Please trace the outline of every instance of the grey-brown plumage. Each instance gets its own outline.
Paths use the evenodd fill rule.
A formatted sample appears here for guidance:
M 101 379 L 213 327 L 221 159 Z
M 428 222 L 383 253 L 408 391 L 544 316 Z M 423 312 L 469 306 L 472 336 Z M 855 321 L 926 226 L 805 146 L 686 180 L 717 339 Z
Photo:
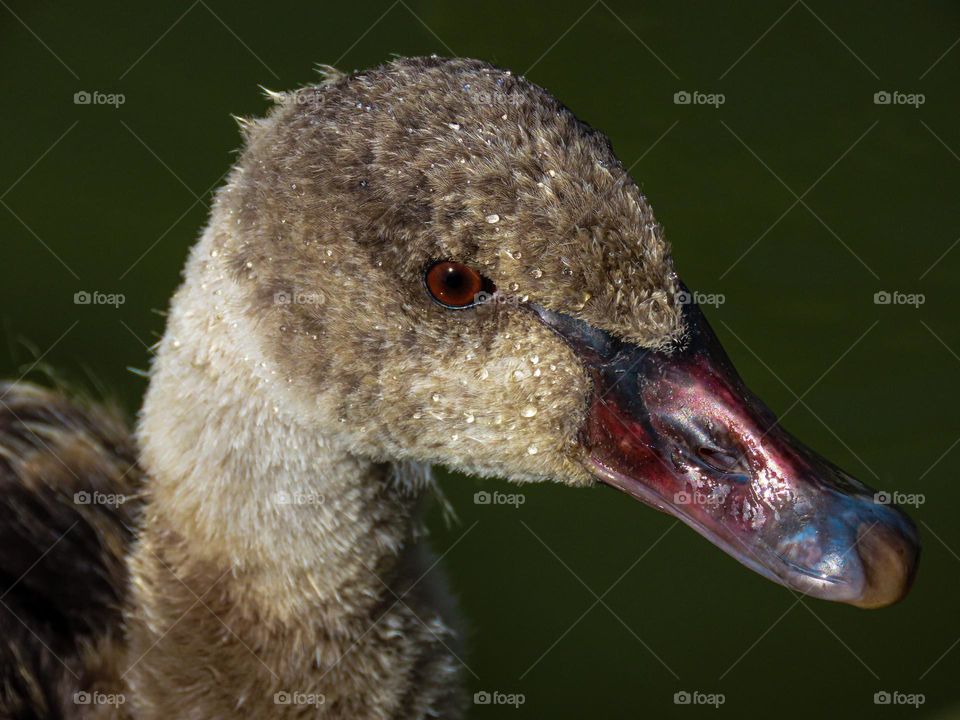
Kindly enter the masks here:
M 122 654 L 120 621 L 127 577 L 126 560 L 137 511 L 140 474 L 129 429 L 116 412 L 71 399 L 61 392 L 23 383 L 0 385 L 0 651 L 0 718 L 73 718 L 79 712 L 73 695 L 113 681 L 113 661 Z
M 70 715 L 66 693 L 94 682 L 89 667 L 114 670 L 103 684 L 125 693 L 123 712 L 139 719 L 250 717 L 409 718 L 461 716 L 461 649 L 454 611 L 419 532 L 418 509 L 431 485 L 431 463 L 522 482 L 552 480 L 579 487 L 593 484 L 577 440 L 590 399 L 591 379 L 568 345 L 524 308 L 530 300 L 644 347 L 666 349 L 685 334 L 669 250 L 650 208 L 600 133 L 582 123 L 551 95 L 521 78 L 477 60 L 402 59 L 350 77 L 332 73 L 321 85 L 274 97 L 278 104 L 264 120 L 244 121 L 246 147 L 217 199 L 206 231 L 192 252 L 153 366 L 134 451 L 122 427 L 109 418 L 33 388 L 11 391 L 0 434 L 8 465 L 0 467 L 4 507 L 24 508 L 2 525 L 5 570 L 11 583 L 66 530 L 62 540 L 9 594 L 40 636 L 31 639 L 12 622 L 2 701 L 24 717 Z M 495 282 L 506 303 L 450 313 L 430 300 L 423 287 L 424 267 L 435 259 L 454 259 L 477 268 Z M 73 505 L 77 489 L 123 492 L 140 478 L 136 457 L 149 490 L 142 529 L 124 568 L 130 509 Z M 124 601 L 124 660 L 116 660 L 117 604 Z M 74 669 L 77 680 L 48 658 L 56 652 Z M 82 654 L 105 637 L 103 652 Z

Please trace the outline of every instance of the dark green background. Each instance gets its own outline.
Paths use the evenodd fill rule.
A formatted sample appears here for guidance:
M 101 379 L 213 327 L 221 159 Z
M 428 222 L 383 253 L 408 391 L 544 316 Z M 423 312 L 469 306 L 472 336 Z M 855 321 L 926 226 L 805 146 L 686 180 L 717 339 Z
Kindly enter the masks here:
M 461 522 L 447 529 L 436 512 L 434 546 L 446 555 L 445 564 L 470 626 L 470 688 L 524 693 L 523 708 L 475 707 L 471 717 L 548 717 L 729 716 L 760 712 L 778 717 L 947 716 L 960 700 L 957 678 L 960 661 L 958 487 L 956 481 L 960 332 L 956 324 L 960 248 L 947 253 L 960 236 L 960 45 L 960 7 L 944 2 L 582 2 L 235 3 L 21 2 L 0 2 L 0 136 L 4 145 L 0 173 L 0 315 L 6 325 L 0 375 L 19 376 L 37 359 L 77 381 L 93 376 L 134 412 L 146 382 L 126 369 L 147 367 L 148 353 L 187 251 L 205 222 L 210 192 L 233 159 L 239 138 L 231 116 L 264 113 L 259 85 L 282 90 L 315 80 L 313 63 L 332 63 L 345 70 L 368 67 L 397 54 L 460 54 L 508 66 L 551 90 L 588 122 L 604 130 L 651 200 L 674 246 L 677 266 L 690 287 L 726 296 L 726 304 L 706 312 L 747 381 L 779 413 L 786 411 L 785 426 L 873 486 L 926 495 L 915 515 L 925 537 L 924 557 L 914 593 L 898 607 L 872 613 L 796 597 L 743 568 L 675 521 L 611 491 L 531 486 L 522 509 L 473 505 L 479 482 L 455 475 L 442 480 Z M 873 693 L 882 689 L 926 694 L 922 710 L 874 707 Z M 128 302 L 118 309 L 74 306 L 73 293 L 82 289 L 125 293 Z M 672 694 L 681 689 L 726 694 L 721 710 L 674 706 Z M 74 105 L 73 93 L 83 89 L 126 94 L 121 108 Z M 672 95 L 682 89 L 726 94 L 722 108 L 675 105 Z M 921 108 L 874 105 L 878 90 L 925 93 Z M 874 305 L 878 290 L 925 293 L 921 308 Z M 768 230 L 804 192 L 866 132 L 853 149 L 772 230 Z M 632 566 L 601 604 L 590 605 Z

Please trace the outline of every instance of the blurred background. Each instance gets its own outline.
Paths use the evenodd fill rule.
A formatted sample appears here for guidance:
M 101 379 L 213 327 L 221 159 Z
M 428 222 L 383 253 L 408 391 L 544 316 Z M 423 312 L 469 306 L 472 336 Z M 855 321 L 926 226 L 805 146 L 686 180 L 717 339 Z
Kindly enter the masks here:
M 700 712 L 723 718 L 761 710 L 785 718 L 813 715 L 951 717 L 958 708 L 960 529 L 953 513 L 958 506 L 960 328 L 957 324 L 960 227 L 960 6 L 952 2 L 689 2 L 605 0 L 457 3 L 404 0 L 362 3 L 241 3 L 213 0 L 151 3 L 0 0 L 0 90 L 8 110 L 0 114 L 3 160 L 0 169 L 0 317 L 3 323 L 0 377 L 40 377 L 47 371 L 116 397 L 133 415 L 147 382 L 130 369 L 145 369 L 188 249 L 204 225 L 212 192 L 234 159 L 240 136 L 230 115 L 258 115 L 268 109 L 259 86 L 280 90 L 314 82 L 316 62 L 359 70 L 403 54 L 471 55 L 507 67 L 550 90 L 587 122 L 606 132 L 663 223 L 687 285 L 716 298 L 704 310 L 749 385 L 779 414 L 788 429 L 865 482 L 910 500 L 926 546 L 915 590 L 901 605 L 874 613 L 798 597 L 748 571 L 675 521 L 613 491 L 511 486 L 444 474 L 441 483 L 460 519 L 448 526 L 438 509 L 430 516 L 434 540 L 470 628 L 464 674 L 472 692 L 522 694 L 522 706 L 474 704 L 470 717 L 687 717 Z M 475 504 L 476 491 L 522 492 L 521 506 Z M 75 304 L 83 292 L 124 296 L 113 305 Z M 901 702 L 922 693 L 922 706 L 874 704 L 876 692 Z M 697 702 L 724 699 L 719 709 L 677 705 L 676 692 Z

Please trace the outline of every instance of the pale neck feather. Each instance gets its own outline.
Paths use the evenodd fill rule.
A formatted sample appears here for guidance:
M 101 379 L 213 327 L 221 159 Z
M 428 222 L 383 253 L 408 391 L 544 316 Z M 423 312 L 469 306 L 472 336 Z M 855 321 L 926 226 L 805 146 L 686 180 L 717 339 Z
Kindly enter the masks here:
M 299 403 L 255 342 L 256 327 L 246 312 L 240 290 L 213 247 L 210 230 L 195 249 L 188 264 L 185 283 L 173 300 L 166 336 L 161 341 L 139 427 L 143 464 L 150 478 L 151 522 L 182 539 L 192 559 L 225 569 L 236 568 L 238 581 L 245 584 L 246 600 L 257 599 L 281 618 L 301 613 L 304 593 L 345 608 L 361 601 L 379 582 L 370 571 L 387 574 L 414 530 L 416 500 L 430 481 L 426 469 L 378 464 L 350 453 L 338 431 L 338 420 L 325 412 L 321 396 L 312 415 L 295 410 Z

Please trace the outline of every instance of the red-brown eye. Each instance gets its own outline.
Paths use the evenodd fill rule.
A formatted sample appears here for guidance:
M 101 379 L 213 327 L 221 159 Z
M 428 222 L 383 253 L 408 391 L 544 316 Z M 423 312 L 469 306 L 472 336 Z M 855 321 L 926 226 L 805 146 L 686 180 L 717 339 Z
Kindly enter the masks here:
M 435 263 L 428 268 L 425 279 L 426 286 L 434 300 L 447 307 L 461 309 L 473 306 L 480 301 L 480 294 L 485 291 L 492 293 L 493 289 L 492 283 L 471 268 L 461 263 L 450 261 L 441 261 Z

